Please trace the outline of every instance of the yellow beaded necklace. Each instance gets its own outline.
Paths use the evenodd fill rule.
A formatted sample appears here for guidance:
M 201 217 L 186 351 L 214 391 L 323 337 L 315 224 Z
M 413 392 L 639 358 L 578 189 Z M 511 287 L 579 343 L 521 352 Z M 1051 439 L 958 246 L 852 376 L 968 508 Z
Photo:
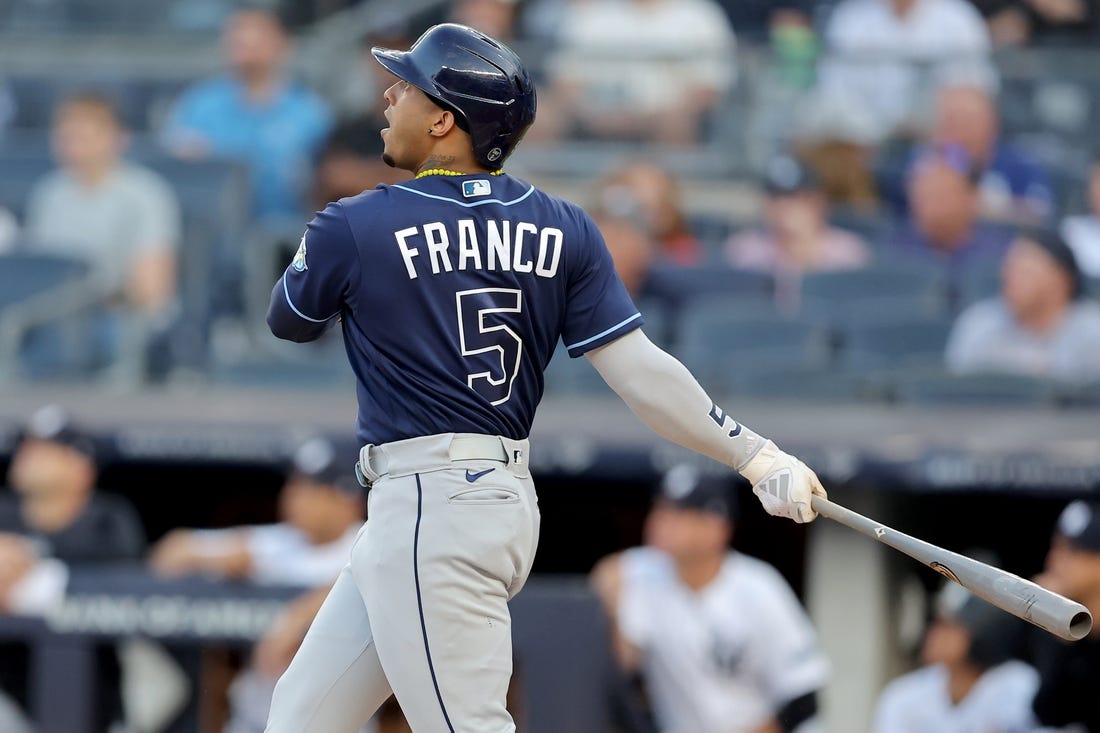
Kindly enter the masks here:
M 452 176 L 479 175 L 485 175 L 477 173 L 465 173 L 439 168 L 432 168 L 420 172 L 414 177 L 417 179 L 424 177 L 433 175 Z M 489 175 L 498 176 L 503 174 L 503 168 L 486 173 Z

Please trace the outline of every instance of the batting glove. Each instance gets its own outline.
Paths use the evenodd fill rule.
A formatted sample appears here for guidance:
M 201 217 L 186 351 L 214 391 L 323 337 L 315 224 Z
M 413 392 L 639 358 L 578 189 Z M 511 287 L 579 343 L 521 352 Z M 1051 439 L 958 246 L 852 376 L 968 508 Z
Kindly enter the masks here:
M 817 512 L 812 508 L 811 499 L 814 494 L 827 499 L 827 494 L 816 474 L 798 459 L 780 450 L 770 439 L 739 472 L 752 484 L 753 492 L 770 515 L 790 518 L 799 523 L 807 523 L 816 518 Z

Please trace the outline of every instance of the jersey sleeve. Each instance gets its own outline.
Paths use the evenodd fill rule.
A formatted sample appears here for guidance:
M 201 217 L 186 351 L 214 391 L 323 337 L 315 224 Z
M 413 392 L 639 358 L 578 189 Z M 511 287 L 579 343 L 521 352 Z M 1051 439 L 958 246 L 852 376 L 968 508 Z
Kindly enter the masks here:
M 603 238 L 595 224 L 587 215 L 582 215 L 580 223 L 581 236 L 577 257 L 570 258 L 567 291 L 566 315 L 561 335 L 570 356 L 575 358 L 612 341 L 644 324 L 643 319 L 614 268 L 614 264 Z
M 758 615 L 761 620 L 755 653 L 761 686 L 777 711 L 791 701 L 822 689 L 827 681 L 828 662 L 820 648 L 813 627 L 798 601 L 781 576 L 773 571 L 761 578 L 757 601 L 767 606 Z
M 360 273 L 358 251 L 343 209 L 339 203 L 333 203 L 315 216 L 308 226 L 293 260 L 273 289 L 267 320 L 273 334 L 280 338 L 296 341 L 309 341 L 317 338 L 334 323 L 342 311 L 347 298 Z

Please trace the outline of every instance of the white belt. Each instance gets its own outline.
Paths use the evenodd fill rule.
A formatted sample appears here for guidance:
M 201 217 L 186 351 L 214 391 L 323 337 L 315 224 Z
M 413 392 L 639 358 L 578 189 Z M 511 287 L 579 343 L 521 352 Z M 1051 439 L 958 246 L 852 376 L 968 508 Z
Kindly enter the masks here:
M 356 472 L 359 482 L 366 488 L 383 476 L 394 477 L 445 469 L 454 461 L 485 460 L 504 462 L 510 471 L 521 478 L 528 477 L 528 463 L 529 441 L 519 441 L 499 436 L 448 433 L 414 438 L 377 445 L 367 444 L 360 449 Z

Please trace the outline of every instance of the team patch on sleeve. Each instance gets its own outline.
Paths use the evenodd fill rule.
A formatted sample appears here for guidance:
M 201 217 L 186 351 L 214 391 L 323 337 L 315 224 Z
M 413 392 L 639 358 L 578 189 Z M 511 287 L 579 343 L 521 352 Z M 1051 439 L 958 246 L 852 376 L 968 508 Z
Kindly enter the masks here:
M 303 234 L 299 247 L 292 261 L 291 266 L 295 271 L 300 272 L 304 271 L 308 269 L 306 260 L 307 252 L 305 239 L 306 235 Z

